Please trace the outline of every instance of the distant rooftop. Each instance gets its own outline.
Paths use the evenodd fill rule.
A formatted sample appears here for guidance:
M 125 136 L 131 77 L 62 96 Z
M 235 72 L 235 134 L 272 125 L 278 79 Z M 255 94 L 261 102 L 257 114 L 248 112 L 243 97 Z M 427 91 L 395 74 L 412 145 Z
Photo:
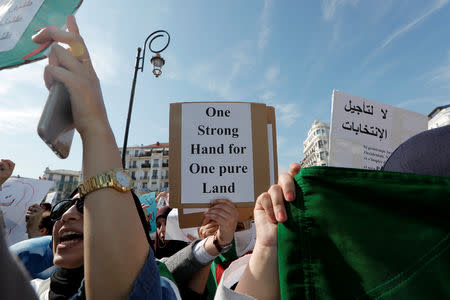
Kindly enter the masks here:
M 428 118 L 431 119 L 435 116 L 441 111 L 445 109 L 450 107 L 450 103 L 449 105 L 439 106 L 434 109 L 429 115 L 428 113 Z

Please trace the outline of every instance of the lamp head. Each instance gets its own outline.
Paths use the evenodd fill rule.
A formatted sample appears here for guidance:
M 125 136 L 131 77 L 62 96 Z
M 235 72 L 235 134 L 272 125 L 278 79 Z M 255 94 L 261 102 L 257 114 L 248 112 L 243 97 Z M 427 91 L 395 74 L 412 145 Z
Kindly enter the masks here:
M 159 77 L 162 73 L 162 67 L 165 63 L 165 60 L 161 57 L 159 53 L 156 53 L 155 56 L 152 57 L 150 61 L 152 63 L 153 67 L 153 74 L 156 76 L 154 77 Z

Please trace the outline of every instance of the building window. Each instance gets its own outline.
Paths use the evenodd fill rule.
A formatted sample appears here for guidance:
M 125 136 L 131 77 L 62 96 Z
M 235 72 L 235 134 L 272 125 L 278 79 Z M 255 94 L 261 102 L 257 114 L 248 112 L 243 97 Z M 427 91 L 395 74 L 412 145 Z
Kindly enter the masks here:
M 53 174 L 50 174 L 48 180 L 53 180 Z
M 153 162 L 153 167 L 159 167 L 159 160 L 158 159 L 154 159 Z
M 320 153 L 320 160 L 326 160 L 328 156 L 328 152 L 327 151 L 323 151 L 321 152 Z
M 62 175 L 61 178 L 61 180 L 59 181 L 64 182 L 65 180 L 65 175 Z
M 157 176 L 158 170 L 153 170 L 152 177 L 152 179 L 157 179 Z
M 156 186 L 157 184 L 156 180 L 155 182 L 154 180 L 152 183 L 152 186 Z
M 169 183 L 167 182 L 164 183 L 164 188 L 168 188 Z
M 131 175 L 132 179 L 135 180 L 136 180 L 135 174 L 134 170 Z
M 147 188 L 147 184 L 145 181 L 142 185 L 142 188 L 145 189 Z
M 135 150 L 135 155 L 137 158 L 139 151 L 138 150 Z

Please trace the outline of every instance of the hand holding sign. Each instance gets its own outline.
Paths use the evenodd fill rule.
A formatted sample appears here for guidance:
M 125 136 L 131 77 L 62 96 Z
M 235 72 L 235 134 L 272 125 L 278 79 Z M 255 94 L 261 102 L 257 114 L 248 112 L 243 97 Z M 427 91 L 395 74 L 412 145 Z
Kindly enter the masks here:
M 237 224 L 239 214 L 236 208 L 231 201 L 224 199 L 218 199 L 211 202 L 212 206 L 205 212 L 205 216 L 206 220 L 215 221 L 219 226 L 219 227 L 216 233 L 216 238 L 218 239 L 219 245 L 224 246 L 229 244 L 232 242 Z

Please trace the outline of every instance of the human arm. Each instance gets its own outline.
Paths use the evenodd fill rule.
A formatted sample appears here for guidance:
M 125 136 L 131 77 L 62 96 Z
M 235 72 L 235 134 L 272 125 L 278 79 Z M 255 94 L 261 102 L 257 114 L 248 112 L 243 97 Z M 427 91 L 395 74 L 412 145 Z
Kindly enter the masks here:
M 122 299 L 127 297 L 132 290 L 136 278 L 147 259 L 149 252 L 149 247 L 130 192 L 121 193 L 111 188 L 107 188 L 94 191 L 86 196 L 84 210 L 84 262 L 86 293 L 87 299 Z M 52 27 L 44 29 L 34 36 L 33 40 L 38 43 L 44 43 L 48 41 L 55 41 L 65 43 L 71 47 L 69 51 L 56 44 L 52 48 L 49 55 L 49 65 L 45 67 L 44 78 L 48 89 L 55 80 L 64 83 L 70 94 L 73 118 L 75 127 L 80 134 L 83 146 L 83 175 L 85 179 L 116 168 L 121 168 L 121 160 L 114 136 L 108 121 L 100 87 L 99 81 L 90 60 L 89 54 L 79 33 L 74 17 L 70 15 L 67 19 L 68 33 Z
M 289 173 L 280 174 L 278 184 L 271 186 L 268 192 L 262 194 L 258 197 L 255 205 L 254 214 L 257 237 L 253 253 L 247 266 L 235 290 L 237 292 L 251 296 L 257 299 L 280 299 L 280 289 L 278 271 L 277 227 L 277 223 L 286 221 L 287 217 L 284 205 L 284 199 L 292 202 L 295 198 L 295 187 L 292 178 L 300 169 L 300 165 L 296 164 L 291 164 Z

